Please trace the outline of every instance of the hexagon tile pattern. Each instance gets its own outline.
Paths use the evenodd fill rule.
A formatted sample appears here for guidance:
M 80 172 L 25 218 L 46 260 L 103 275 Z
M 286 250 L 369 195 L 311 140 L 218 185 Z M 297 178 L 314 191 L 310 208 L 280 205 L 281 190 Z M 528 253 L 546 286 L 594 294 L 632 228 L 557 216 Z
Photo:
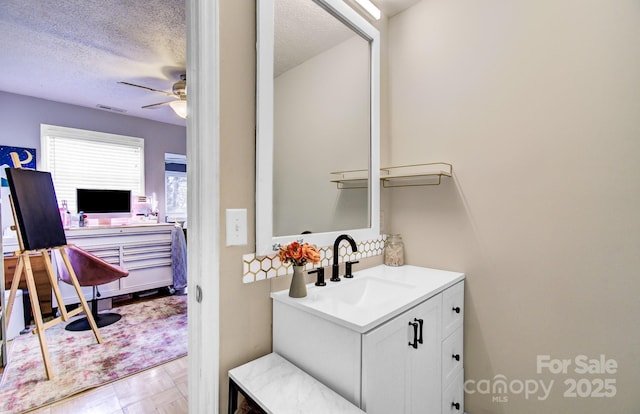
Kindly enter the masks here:
M 251 283 L 257 281 L 293 274 L 292 265 L 282 263 L 277 255 L 269 256 L 257 256 L 253 253 L 243 255 L 243 283 Z M 339 263 L 383 254 L 384 242 L 386 237 L 382 235 L 375 239 L 358 242 L 358 252 L 349 252 L 346 245 L 342 244 L 339 248 L 339 255 L 338 259 Z M 332 246 L 318 248 L 322 259 L 318 265 L 308 264 L 304 267 L 306 271 L 311 270 L 315 267 L 329 267 L 332 263 L 333 255 Z

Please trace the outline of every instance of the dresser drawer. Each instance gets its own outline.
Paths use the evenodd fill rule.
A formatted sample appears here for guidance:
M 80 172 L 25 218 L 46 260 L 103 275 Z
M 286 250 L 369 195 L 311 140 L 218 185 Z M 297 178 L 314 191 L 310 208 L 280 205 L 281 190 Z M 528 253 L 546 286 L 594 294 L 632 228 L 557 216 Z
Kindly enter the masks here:
M 443 338 L 446 338 L 450 335 L 463 324 L 464 308 L 464 280 L 443 291 L 443 320 L 442 322 Z
M 463 365 L 463 332 L 462 328 L 458 328 L 455 332 L 443 341 L 442 348 L 442 379 L 443 387 L 446 387 L 456 375 L 458 370 L 462 369 Z
M 461 369 L 451 383 L 445 389 L 442 396 L 442 414 L 464 414 L 464 379 L 463 372 Z

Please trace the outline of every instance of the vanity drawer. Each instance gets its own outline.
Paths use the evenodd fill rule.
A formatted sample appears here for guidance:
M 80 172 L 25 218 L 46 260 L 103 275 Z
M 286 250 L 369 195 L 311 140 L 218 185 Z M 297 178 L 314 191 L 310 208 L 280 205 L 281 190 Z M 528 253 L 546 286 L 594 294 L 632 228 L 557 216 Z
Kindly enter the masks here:
M 464 414 L 464 381 L 463 372 L 461 369 L 455 377 L 452 383 L 446 388 L 442 395 L 442 414 Z
M 463 328 L 458 328 L 453 334 L 443 341 L 442 348 L 442 383 L 445 388 L 462 368 L 463 366 Z
M 464 280 L 443 291 L 443 319 L 442 324 L 443 334 L 443 338 L 446 338 L 450 335 L 463 324 L 464 308 Z

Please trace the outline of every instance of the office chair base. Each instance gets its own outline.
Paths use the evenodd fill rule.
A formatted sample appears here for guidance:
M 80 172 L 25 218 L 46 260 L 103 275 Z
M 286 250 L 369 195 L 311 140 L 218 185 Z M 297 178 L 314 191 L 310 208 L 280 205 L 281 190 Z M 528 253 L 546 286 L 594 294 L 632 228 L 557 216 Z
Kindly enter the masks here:
M 97 315 L 94 315 L 94 319 L 98 328 L 101 328 L 113 324 L 121 319 L 121 315 L 114 313 L 102 313 Z M 84 317 L 68 324 L 65 329 L 69 331 L 85 331 L 92 330 L 86 317 Z

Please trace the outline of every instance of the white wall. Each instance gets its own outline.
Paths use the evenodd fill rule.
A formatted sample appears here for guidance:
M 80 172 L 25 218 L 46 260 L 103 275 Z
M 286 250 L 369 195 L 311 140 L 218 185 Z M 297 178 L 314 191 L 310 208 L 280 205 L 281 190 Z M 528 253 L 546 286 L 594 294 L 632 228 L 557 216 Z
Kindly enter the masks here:
M 382 190 L 391 207 L 386 216 L 388 230 L 404 235 L 407 263 L 467 272 L 465 334 L 466 380 L 481 381 L 504 375 L 507 379 L 555 381 L 549 397 L 540 401 L 543 392 L 528 397 L 509 391 L 506 402 L 491 401 L 495 394 L 466 394 L 468 413 L 629 413 L 638 411 L 640 375 L 640 212 L 640 2 L 628 0 L 599 0 L 475 1 L 425 0 L 389 21 L 390 162 L 396 164 L 444 161 L 454 164 L 454 178 L 437 187 Z M 566 374 L 537 373 L 536 357 L 544 354 L 573 360 L 578 355 L 616 360 L 619 369 L 613 374 L 577 374 L 572 364 Z M 592 380 L 614 378 L 616 391 L 613 398 L 564 398 L 567 378 Z
M 368 191 L 364 189 L 338 190 L 335 183 L 330 183 L 330 172 L 368 168 L 370 127 L 370 97 L 369 92 L 370 78 L 362 75 L 369 72 L 369 44 L 362 37 L 355 36 L 280 75 L 274 82 L 275 133 L 274 158 L 274 184 L 274 229 L 276 235 L 298 234 L 306 230 L 314 232 L 368 227 Z M 293 214 L 302 220 L 291 220 Z

